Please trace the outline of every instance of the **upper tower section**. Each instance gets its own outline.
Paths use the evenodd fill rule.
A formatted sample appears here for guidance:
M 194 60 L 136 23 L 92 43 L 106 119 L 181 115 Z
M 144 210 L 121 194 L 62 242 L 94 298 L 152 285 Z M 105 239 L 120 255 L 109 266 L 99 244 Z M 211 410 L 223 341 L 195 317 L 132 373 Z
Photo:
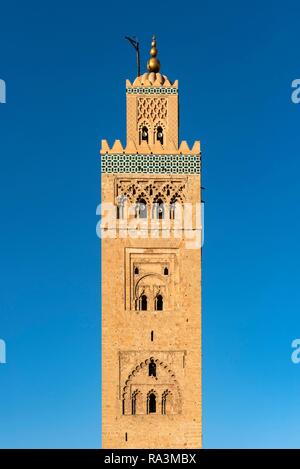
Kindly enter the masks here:
M 101 154 L 102 158 L 102 170 L 106 172 L 146 172 L 173 173 L 200 173 L 200 142 L 196 141 L 190 149 L 186 141 L 179 142 L 179 110 L 178 81 L 172 81 L 160 71 L 161 67 L 158 55 L 156 39 L 153 35 L 150 54 L 147 64 L 148 71 L 135 78 L 133 82 L 126 80 L 126 142 L 125 146 L 117 139 L 110 148 L 106 140 L 102 140 Z M 120 158 L 127 155 L 123 163 Z
M 173 153 L 178 151 L 178 82 L 171 83 L 167 76 L 160 73 L 160 63 L 157 57 L 156 39 L 153 37 L 151 46 L 150 55 L 147 65 L 148 71 L 135 79 L 132 85 L 128 79 L 126 82 L 127 106 L 127 145 L 133 143 L 135 147 L 143 152 L 164 153 Z

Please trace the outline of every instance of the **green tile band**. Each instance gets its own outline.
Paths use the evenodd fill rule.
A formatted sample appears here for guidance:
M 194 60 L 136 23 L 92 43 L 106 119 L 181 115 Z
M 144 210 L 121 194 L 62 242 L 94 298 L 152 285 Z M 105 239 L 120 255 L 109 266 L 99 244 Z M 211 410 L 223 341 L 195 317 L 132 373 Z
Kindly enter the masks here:
M 178 94 L 178 90 L 177 88 L 163 87 L 130 87 L 125 89 L 128 94 Z
M 106 154 L 101 156 L 101 169 L 102 173 L 150 173 L 157 174 L 161 173 L 184 174 L 200 174 L 201 164 L 201 159 L 200 155 L 191 155 L 151 154 L 146 155 L 134 154 L 129 155 L 121 154 Z

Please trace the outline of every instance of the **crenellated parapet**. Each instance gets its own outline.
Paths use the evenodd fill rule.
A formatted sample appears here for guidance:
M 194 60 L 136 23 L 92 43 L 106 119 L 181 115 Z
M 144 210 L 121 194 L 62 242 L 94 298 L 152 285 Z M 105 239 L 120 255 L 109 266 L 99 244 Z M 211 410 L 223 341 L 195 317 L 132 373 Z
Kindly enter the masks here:
M 178 91 L 178 80 L 176 80 L 172 83 L 167 76 L 159 73 L 149 72 L 151 73 L 145 73 L 135 79 L 132 84 L 127 78 L 126 83 L 126 87 L 128 91 L 129 88 L 144 87 L 142 88 L 149 87 L 153 88 L 153 93 L 156 92 L 155 88 L 159 88 L 161 87 L 166 89 L 170 88 L 175 90 L 175 92 Z
M 170 141 L 167 145 L 163 145 L 159 142 L 151 143 L 144 141 L 139 144 L 135 143 L 133 139 L 128 141 L 127 146 L 123 146 L 120 140 L 115 140 L 112 146 L 109 146 L 107 140 L 102 140 L 100 152 L 101 155 L 108 154 L 122 154 L 126 155 L 131 154 L 166 154 L 189 155 L 200 155 L 200 141 L 195 141 L 191 149 L 188 144 L 185 140 L 181 141 L 180 145 L 176 146 L 174 142 Z

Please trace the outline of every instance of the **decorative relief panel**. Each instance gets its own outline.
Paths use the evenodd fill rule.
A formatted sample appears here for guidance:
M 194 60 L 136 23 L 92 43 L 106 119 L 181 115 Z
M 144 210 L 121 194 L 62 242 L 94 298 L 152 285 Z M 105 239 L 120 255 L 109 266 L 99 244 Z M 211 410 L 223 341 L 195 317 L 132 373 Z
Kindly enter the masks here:
M 134 179 L 118 178 L 115 179 L 115 201 L 117 204 L 119 200 L 126 198 L 130 203 L 134 203 L 138 200 L 142 198 L 150 204 L 154 203 L 160 199 L 166 204 L 171 204 L 176 200 L 179 202 L 184 203 L 186 198 L 187 184 L 187 178 L 183 177 L 184 178 L 174 178 L 170 179 L 156 178 L 138 178 Z
M 119 352 L 119 397 L 122 401 L 122 415 L 172 415 L 181 413 L 183 396 L 181 391 L 184 378 L 184 368 L 186 351 L 181 351 L 125 351 Z
M 179 288 L 179 278 L 178 249 L 172 248 L 161 249 L 159 248 L 125 248 L 125 260 L 126 264 L 125 275 L 126 305 L 126 309 L 135 311 L 141 314 L 147 314 L 147 312 L 157 312 L 157 314 L 162 314 L 180 306 L 174 303 L 175 293 Z

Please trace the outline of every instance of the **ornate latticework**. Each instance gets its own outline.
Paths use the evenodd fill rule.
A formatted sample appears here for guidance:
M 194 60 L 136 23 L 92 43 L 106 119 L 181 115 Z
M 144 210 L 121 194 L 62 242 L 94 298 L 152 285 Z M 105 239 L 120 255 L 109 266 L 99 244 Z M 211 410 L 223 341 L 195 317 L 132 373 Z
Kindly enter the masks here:
M 186 178 L 177 178 L 164 180 L 164 179 L 145 178 L 143 179 L 132 179 L 128 180 L 124 179 L 116 179 L 116 185 L 115 189 L 116 195 L 116 200 L 117 204 L 121 197 L 124 201 L 125 197 L 129 202 L 133 203 L 140 199 L 144 199 L 149 204 L 153 204 L 161 199 L 165 204 L 169 204 L 177 202 L 185 202 L 187 185 Z
M 163 120 L 167 118 L 167 99 L 163 97 L 157 98 L 147 97 L 145 98 L 138 98 L 138 122 L 142 119 L 146 119 L 154 122 Z

